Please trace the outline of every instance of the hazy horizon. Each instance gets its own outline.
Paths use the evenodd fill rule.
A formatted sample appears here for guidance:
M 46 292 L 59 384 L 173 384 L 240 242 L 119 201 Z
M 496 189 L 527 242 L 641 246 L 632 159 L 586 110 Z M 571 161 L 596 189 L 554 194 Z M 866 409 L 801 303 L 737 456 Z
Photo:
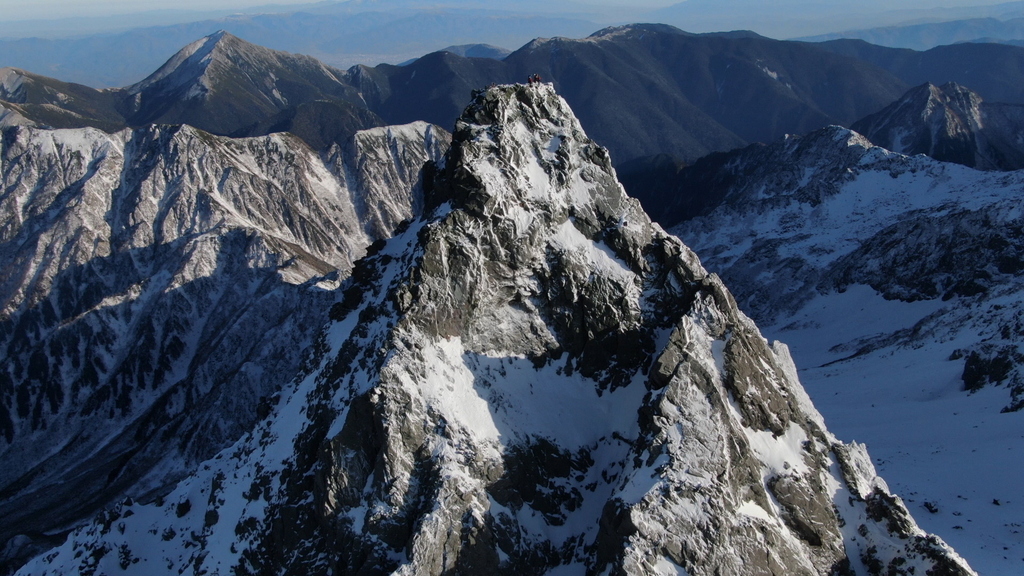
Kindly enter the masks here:
M 0 0 L 0 22 L 10 22 L 32 20 L 56 20 L 67 18 L 98 16 L 128 16 L 136 14 L 188 12 L 193 13 L 249 10 L 265 6 L 276 9 L 285 9 L 289 6 L 338 3 L 346 3 L 342 0 L 336 2 L 309 0 L 178 0 L 171 6 L 164 0 L 86 0 L 80 1 L 58 0 Z M 621 0 L 571 0 L 563 3 L 571 9 L 576 5 L 582 8 L 628 7 L 644 9 L 655 9 L 677 4 L 680 0 L 643 0 L 637 4 Z M 430 7 L 458 7 L 468 5 L 492 4 L 505 10 L 514 11 L 523 3 L 514 1 L 500 3 L 496 2 L 465 0 L 448 0 L 444 1 L 417 3 Z M 370 0 L 384 9 L 391 8 L 388 2 Z
M 262 7 L 285 9 L 292 5 L 310 5 L 318 2 L 307 0 L 178 0 L 171 6 L 164 0 L 0 0 L 0 22 L 10 22 L 44 20 L 45 21 L 84 17 L 119 17 L 157 13 L 210 13 L 236 10 L 241 11 Z M 567 0 L 563 2 L 549 2 L 545 11 L 551 10 L 553 5 L 563 5 L 569 10 L 629 8 L 634 10 L 657 9 L 684 3 L 677 0 L 643 0 L 639 3 L 622 0 Z M 1006 3 L 996 0 L 910 0 L 891 7 L 898 9 L 915 9 L 984 6 Z M 434 2 L 416 2 L 422 7 L 444 7 L 477 6 L 484 4 L 511 11 L 518 10 L 524 2 L 494 2 L 466 0 L 449 0 Z M 782 0 L 781 4 L 817 4 L 834 6 L 845 3 L 845 0 L 820 0 L 816 2 Z M 719 5 L 760 4 L 758 0 L 727 0 Z M 383 0 L 369 0 L 385 9 L 391 7 L 390 3 Z M 849 4 L 852 11 L 862 8 L 865 2 Z M 527 2 L 526 12 L 538 6 L 538 2 Z M 696 4 L 708 5 L 707 0 L 688 0 Z

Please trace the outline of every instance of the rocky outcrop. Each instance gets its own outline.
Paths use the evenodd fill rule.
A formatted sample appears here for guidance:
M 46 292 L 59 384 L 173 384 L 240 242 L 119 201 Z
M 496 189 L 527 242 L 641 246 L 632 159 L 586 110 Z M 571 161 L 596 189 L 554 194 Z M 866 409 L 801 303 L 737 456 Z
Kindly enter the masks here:
M 940 161 L 953 162 L 984 170 L 1016 170 L 1024 167 L 1024 148 L 1018 136 L 1024 126 L 1024 106 L 1009 104 L 991 104 L 984 102 L 980 96 L 967 88 L 951 82 L 940 87 L 929 83 L 912 89 L 899 100 L 882 110 L 856 122 L 850 127 L 866 137 L 873 143 L 896 152 L 910 155 L 925 154 Z
M 0 138 L 0 453 L 0 542 L 8 542 L 7 568 L 33 549 L 32 541 L 51 547 L 51 534 L 92 515 L 116 498 L 151 498 L 165 492 L 197 464 L 233 442 L 269 410 L 266 401 L 296 370 L 303 353 L 337 296 L 333 290 L 372 241 L 386 236 L 422 202 L 422 165 L 442 153 L 448 139 L 443 130 L 421 123 L 356 135 L 362 147 L 345 160 L 339 150 L 324 158 L 288 134 L 232 141 L 185 126 L 159 126 L 110 134 L 92 130 L 4 129 Z M 359 167 L 364 155 L 371 156 L 381 175 Z M 371 212 L 378 218 L 371 227 L 364 224 Z
M 147 505 L 127 501 L 71 535 L 64 545 L 28 564 L 21 573 L 193 571 L 256 573 L 537 574 L 549 572 L 636 574 L 768 574 L 973 573 L 952 550 L 917 527 L 899 498 L 889 492 L 861 446 L 841 444 L 828 432 L 800 386 L 785 346 L 768 344 L 716 276 L 706 273 L 690 249 L 652 223 L 616 181 L 607 152 L 587 138 L 569 109 L 550 87 L 517 85 L 479 91 L 456 125 L 452 148 L 437 168 L 425 201 L 428 212 L 359 262 L 297 377 L 269 402 L 271 412 L 246 438 L 207 462 L 160 501 Z

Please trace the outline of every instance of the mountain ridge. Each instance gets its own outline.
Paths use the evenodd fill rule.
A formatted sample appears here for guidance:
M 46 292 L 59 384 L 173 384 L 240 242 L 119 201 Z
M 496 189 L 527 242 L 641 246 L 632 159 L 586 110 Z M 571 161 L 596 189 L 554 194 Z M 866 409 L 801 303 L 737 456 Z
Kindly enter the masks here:
M 900 499 L 890 493 L 861 446 L 839 444 L 804 395 L 784 345 L 769 346 L 715 275 L 706 273 L 692 251 L 651 222 L 617 184 L 607 151 L 588 139 L 566 104 L 548 85 L 505 85 L 478 92 L 456 125 L 451 146 L 424 197 L 428 213 L 370 251 L 344 289 L 347 301 L 333 311 L 303 368 L 273 401 L 270 413 L 246 438 L 207 462 L 163 500 L 146 506 L 128 500 L 70 536 L 66 544 L 21 569 L 25 575 L 89 568 L 145 573 L 153 567 L 262 572 L 522 573 L 555 570 L 657 574 L 866 572 L 869 565 L 972 575 L 967 564 L 940 540 L 919 530 Z
M 109 134 L 93 129 L 49 130 L 20 127 L 4 128 L 0 140 L 0 247 L 0 357 L 0 451 L 6 464 L 0 474 L 0 541 L 11 545 L 14 556 L 0 556 L 5 573 L 51 542 L 52 537 L 125 495 L 149 499 L 162 493 L 190 468 L 233 441 L 256 420 L 282 379 L 300 364 L 302 348 L 339 296 L 333 290 L 373 240 L 386 236 L 422 202 L 422 164 L 447 148 L 447 132 L 423 123 L 358 134 L 347 152 L 336 145 L 322 156 L 288 133 L 240 140 L 218 137 L 188 126 L 155 126 Z M 369 166 L 358 163 L 371 154 Z
M 407 65 L 355 66 L 342 74 L 302 57 L 266 50 L 228 35 L 212 36 L 181 51 L 150 79 L 136 86 L 102 93 L 122 114 L 127 124 L 142 124 L 153 121 L 187 123 L 218 134 L 256 135 L 256 131 L 291 126 L 288 117 L 317 114 L 312 100 L 329 100 L 342 111 L 319 110 L 338 133 L 335 142 L 349 137 L 351 128 L 370 128 L 367 123 L 398 124 L 421 120 L 440 125 L 459 115 L 466 92 L 492 83 L 516 81 L 537 73 L 556 84 L 577 109 L 587 128 L 622 161 L 651 153 L 670 153 L 691 161 L 711 151 L 731 149 L 750 141 L 771 140 L 787 132 L 801 132 L 834 122 L 850 122 L 893 101 L 907 89 L 899 80 L 873 67 L 800 44 L 780 42 L 747 33 L 694 35 L 665 25 L 632 25 L 609 28 L 579 40 L 560 38 L 534 40 L 502 60 L 464 58 L 445 52 L 428 54 Z M 222 45 L 237 47 L 209 64 L 218 74 L 205 74 L 182 67 L 202 45 L 213 51 Z M 315 144 L 326 140 L 315 128 L 299 134 Z M 750 112 L 752 98 L 771 113 L 764 118 Z M 181 88 L 161 90 L 162 85 L 177 82 Z M 254 83 L 254 70 L 269 80 Z M 607 95 L 607 100 L 594 100 L 595 90 Z M 241 117 L 239 108 L 256 111 Z M 207 70 L 200 57 L 197 70 Z M 177 65 L 180 75 L 169 72 Z

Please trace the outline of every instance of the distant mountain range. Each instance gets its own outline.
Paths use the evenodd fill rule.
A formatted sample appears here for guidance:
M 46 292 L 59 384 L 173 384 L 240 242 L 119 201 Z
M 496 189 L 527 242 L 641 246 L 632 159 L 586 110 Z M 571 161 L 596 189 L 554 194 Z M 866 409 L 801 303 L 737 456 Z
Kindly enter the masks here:
M 138 28 L 120 32 L 68 38 L 24 38 L 0 40 L 0 66 L 15 67 L 99 88 L 126 86 L 140 81 L 184 46 L 198 39 L 223 30 L 250 42 L 278 50 L 311 55 L 332 66 L 349 67 L 356 64 L 401 63 L 448 46 L 481 43 L 517 48 L 537 36 L 585 36 L 602 26 L 583 18 L 526 13 L 504 10 L 452 10 L 439 9 L 398 11 L 387 5 L 357 11 L 344 9 L 345 3 L 326 3 L 318 9 L 290 10 L 278 13 L 244 14 L 159 27 Z
M 489 58 L 501 60 L 508 56 L 512 51 L 507 49 L 487 44 L 468 44 L 466 45 L 448 46 L 438 51 L 449 52 L 461 56 L 471 58 Z M 414 58 L 400 64 L 405 65 L 412 63 L 419 58 Z
M 985 6 L 957 6 L 953 3 L 937 6 L 940 2 L 924 0 L 908 0 L 896 3 L 879 0 L 864 0 L 857 2 L 790 0 L 774 0 L 768 3 L 761 0 L 686 0 L 645 15 L 653 21 L 662 22 L 701 32 L 742 29 L 750 29 L 771 37 L 790 39 L 847 30 L 862 30 L 899 26 L 909 23 L 938 22 L 983 18 L 995 18 L 1003 20 L 1024 16 L 1024 2 L 1000 2 Z
M 973 19 L 922 23 L 858 30 L 854 30 L 799 38 L 799 40 L 818 42 L 841 39 L 859 39 L 873 44 L 896 48 L 907 48 L 917 50 L 927 50 L 938 46 L 966 42 L 1008 43 L 1024 41 L 1024 18 L 1001 19 L 993 18 L 971 18 Z
M 853 123 L 851 128 L 873 144 L 901 154 L 914 155 L 923 154 L 943 162 L 950 162 L 984 170 L 1018 170 L 1024 168 L 1024 141 L 1019 137 L 1024 131 L 1024 104 L 986 103 L 977 93 L 954 83 L 937 86 L 927 83 L 912 89 L 890 105 Z M 704 215 L 715 208 L 720 199 L 716 191 L 728 188 L 738 175 L 726 168 L 733 160 L 734 152 L 712 154 L 689 166 L 677 158 L 663 154 L 635 159 L 619 166 L 619 175 L 626 189 L 643 203 L 646 211 L 657 221 L 668 227 Z
M 404 65 L 356 66 L 342 71 L 308 57 L 263 48 L 222 31 L 188 45 L 145 80 L 124 88 L 99 91 L 17 70 L 5 70 L 0 97 L 10 112 L 42 125 L 61 127 L 92 126 L 107 130 L 156 122 L 186 123 L 217 134 L 255 136 L 287 129 L 317 149 L 347 140 L 356 130 L 420 120 L 442 125 L 457 114 L 465 95 L 488 84 L 522 81 L 535 72 L 554 84 L 596 139 L 609 148 L 617 163 L 663 153 L 688 163 L 711 152 L 728 150 L 752 142 L 770 142 L 790 133 L 804 133 L 829 124 L 849 125 L 895 101 L 914 84 L 955 82 L 970 87 L 988 102 L 1024 103 L 1024 48 L 1001 45 L 954 45 L 924 52 L 880 47 L 851 39 L 813 44 L 772 40 L 750 33 L 692 35 L 664 25 L 633 25 L 609 28 L 582 39 L 536 39 L 502 59 L 465 57 L 447 51 L 426 55 Z
M 467 93 L 492 83 L 521 81 L 538 72 L 568 99 L 590 131 L 621 161 L 662 152 L 688 160 L 755 141 L 769 141 L 791 132 L 802 132 L 833 123 L 847 124 L 894 101 L 907 88 L 898 78 L 871 65 L 806 44 L 775 41 L 751 34 L 693 35 L 668 26 L 638 25 L 607 29 L 581 40 L 560 38 L 533 41 L 500 61 L 489 58 L 465 58 L 449 52 L 432 53 L 405 66 L 357 66 L 341 72 L 311 58 L 271 51 L 221 31 L 189 45 L 143 81 L 126 88 L 99 91 L 18 71 L 5 71 L 6 100 L 16 112 L 41 124 L 62 127 L 89 125 L 107 130 L 156 122 L 187 123 L 217 134 L 255 135 L 286 127 L 315 146 L 344 141 L 356 129 L 421 120 L 441 124 L 456 116 Z
M 927 83 L 941 85 L 952 82 L 968 87 L 989 102 L 1024 103 L 1024 49 L 1013 45 L 968 43 L 936 47 L 926 51 L 881 47 L 859 40 L 836 40 L 814 44 L 824 49 L 849 56 L 871 63 L 892 73 L 910 86 L 915 86 Z

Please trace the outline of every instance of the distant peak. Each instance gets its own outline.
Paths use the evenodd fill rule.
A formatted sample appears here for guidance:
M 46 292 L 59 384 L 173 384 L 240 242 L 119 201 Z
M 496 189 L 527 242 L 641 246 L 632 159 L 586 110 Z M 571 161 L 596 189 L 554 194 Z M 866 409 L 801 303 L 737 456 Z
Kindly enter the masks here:
M 698 34 L 699 36 L 724 38 L 731 39 L 745 39 L 749 38 L 756 39 L 769 39 L 769 38 L 750 30 L 735 30 L 731 31 L 711 32 Z
M 22 70 L 15 68 L 0 68 L 0 100 L 4 100 L 10 102 L 23 102 L 25 98 L 24 82 L 27 76 Z
M 981 98 L 977 93 L 962 85 L 952 81 L 941 85 L 938 85 L 928 82 L 910 89 L 904 96 L 903 100 L 924 96 L 940 99 L 966 96 L 974 98 Z
M 609 38 L 627 35 L 631 33 L 645 33 L 649 32 L 678 35 L 693 35 L 673 26 L 665 24 L 647 23 L 635 23 L 630 24 L 607 27 L 591 34 L 588 38 Z
M 239 38 L 224 30 L 219 30 L 192 43 L 181 49 L 153 74 L 142 81 L 128 88 L 129 93 L 138 93 L 161 82 L 166 83 L 168 89 L 184 85 L 192 85 L 204 78 L 211 63 L 215 61 L 226 61 L 232 59 L 233 55 L 266 51 L 267 50 Z M 210 88 L 204 84 L 205 88 L 197 91 L 194 95 L 204 94 Z
M 938 160 L 958 163 L 973 167 L 985 164 L 979 151 L 979 135 L 984 126 L 982 110 L 982 99 L 978 94 L 959 84 L 951 82 L 938 86 L 928 83 L 913 88 L 897 101 L 883 109 L 854 123 L 852 128 L 866 136 L 874 144 L 902 154 L 926 154 Z

